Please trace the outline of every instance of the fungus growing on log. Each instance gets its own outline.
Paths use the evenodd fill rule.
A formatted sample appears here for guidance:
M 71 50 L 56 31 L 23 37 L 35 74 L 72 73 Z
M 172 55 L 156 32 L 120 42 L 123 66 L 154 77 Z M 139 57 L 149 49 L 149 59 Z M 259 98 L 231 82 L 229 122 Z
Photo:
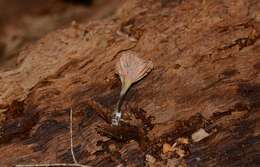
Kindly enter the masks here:
M 123 99 L 128 90 L 131 86 L 133 83 L 137 82 L 146 76 L 153 68 L 153 64 L 151 61 L 147 61 L 142 59 L 138 57 L 136 52 L 126 52 L 128 53 L 123 53 L 116 65 L 116 70 L 118 75 L 119 75 L 122 85 L 119 99 L 116 105 L 112 118 L 112 125 L 118 125 L 122 116 L 120 109 L 122 102 Z

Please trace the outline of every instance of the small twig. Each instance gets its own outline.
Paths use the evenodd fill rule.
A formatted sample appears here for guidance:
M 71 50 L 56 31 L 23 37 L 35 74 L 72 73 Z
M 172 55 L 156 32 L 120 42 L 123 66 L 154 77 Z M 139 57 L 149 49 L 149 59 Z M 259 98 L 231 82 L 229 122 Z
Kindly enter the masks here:
M 73 160 L 75 164 L 78 164 L 78 161 L 76 160 L 73 148 L 74 148 L 73 145 L 73 130 L 72 125 L 73 127 L 72 121 L 73 121 L 72 119 L 73 115 L 73 111 L 71 107 L 70 114 L 70 137 L 71 151 L 71 155 L 72 153 Z
M 72 124 L 73 118 L 72 120 L 73 116 L 73 111 L 71 107 L 70 114 L 70 147 L 72 148 L 70 148 L 72 156 L 74 163 L 62 163 L 46 164 L 36 164 L 20 165 L 15 165 L 15 167 L 43 167 L 60 166 L 65 166 L 69 167 L 67 166 L 74 167 L 90 167 L 92 166 L 84 165 L 80 164 L 76 159 L 73 148 L 73 128 Z

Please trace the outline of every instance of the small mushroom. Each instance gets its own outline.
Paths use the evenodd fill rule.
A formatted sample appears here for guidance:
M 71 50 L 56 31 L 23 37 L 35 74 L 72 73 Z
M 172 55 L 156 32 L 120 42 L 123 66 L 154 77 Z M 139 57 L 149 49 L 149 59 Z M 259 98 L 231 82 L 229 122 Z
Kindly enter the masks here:
M 112 117 L 112 125 L 118 125 L 122 115 L 120 108 L 123 98 L 132 84 L 140 80 L 146 76 L 152 69 L 153 68 L 153 64 L 151 61 L 147 61 L 142 59 L 138 57 L 136 52 L 127 52 L 122 55 L 116 65 L 116 69 L 121 81 L 122 85 L 119 99 Z

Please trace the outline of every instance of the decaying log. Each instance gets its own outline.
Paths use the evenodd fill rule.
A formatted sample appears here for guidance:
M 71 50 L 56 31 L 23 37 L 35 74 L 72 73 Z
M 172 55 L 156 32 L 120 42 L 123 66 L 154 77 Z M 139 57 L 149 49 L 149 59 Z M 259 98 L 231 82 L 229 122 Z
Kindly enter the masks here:
M 259 166 L 260 76 L 260 2 L 256 0 L 233 0 L 219 1 L 201 0 L 163 1 L 151 0 L 147 1 L 135 0 L 127 0 L 119 8 L 114 15 L 103 20 L 93 21 L 53 32 L 44 37 L 20 53 L 25 58 L 17 69 L 0 73 L 0 105 L 3 111 L 1 115 L 2 123 L 0 127 L 0 166 L 7 167 L 20 164 L 55 163 L 63 162 L 68 163 L 73 162 L 70 152 L 69 119 L 69 111 L 72 106 L 75 113 L 73 125 L 75 145 L 74 149 L 77 160 L 81 163 L 97 167 L 113 167 L 120 164 L 124 166 L 165 166 L 175 158 L 183 165 L 192 166 Z M 116 129 L 110 126 L 110 115 L 118 99 L 120 91 L 120 81 L 115 74 L 115 65 L 121 53 L 131 51 L 139 52 L 141 58 L 152 61 L 155 69 L 143 80 L 132 87 L 126 96 L 122 109 L 126 121 L 125 125 Z M 162 148 L 164 143 L 174 144 L 181 137 L 189 139 L 189 143 L 184 147 L 185 155 L 181 158 L 177 155 L 163 155 Z M 191 135 L 200 128 L 206 129 L 210 136 L 198 142 L 192 142 Z M 152 164 L 147 163 L 145 156 L 148 154 L 156 158 L 156 162 Z

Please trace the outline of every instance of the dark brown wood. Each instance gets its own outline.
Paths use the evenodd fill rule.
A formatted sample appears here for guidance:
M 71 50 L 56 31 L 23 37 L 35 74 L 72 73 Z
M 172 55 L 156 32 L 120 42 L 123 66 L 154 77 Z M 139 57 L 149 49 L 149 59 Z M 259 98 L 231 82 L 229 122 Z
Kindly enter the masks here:
M 247 166 L 254 167 L 259 166 L 260 78 L 259 72 L 260 56 L 260 0 L 233 0 L 219 1 L 201 0 L 165 1 L 162 6 L 160 1 L 127 0 L 123 3 L 114 14 L 103 20 L 93 21 L 72 26 L 49 34 L 21 52 L 20 56 L 25 57 L 18 68 L 8 72 L 0 72 L 0 106 L 7 110 L 0 115 L 4 118 L 0 127 L 0 166 L 7 167 L 17 164 L 26 164 L 68 162 L 73 162 L 70 152 L 69 123 L 69 111 L 72 106 L 74 112 L 73 125 L 76 157 L 80 163 L 98 167 L 113 167 L 120 164 L 124 166 L 167 166 L 170 160 L 177 158 L 183 166 L 220 166 L 224 167 L 241 166 Z M 111 127 L 109 122 L 111 114 L 118 99 L 120 90 L 120 81 L 115 74 L 115 64 L 122 52 L 130 50 L 139 52 L 141 58 L 151 60 L 154 65 L 153 71 L 145 78 L 133 86 L 127 94 L 122 106 L 125 121 L 121 127 Z M 177 155 L 163 155 L 162 150 L 163 143 L 174 144 L 179 137 L 189 138 L 189 144 L 181 147 L 185 150 L 185 155 L 182 159 Z M 211 136 L 199 142 L 192 142 L 191 135 L 200 128 L 205 129 Z M 149 165 L 145 158 L 147 154 L 151 155 L 156 158 L 157 162 Z

